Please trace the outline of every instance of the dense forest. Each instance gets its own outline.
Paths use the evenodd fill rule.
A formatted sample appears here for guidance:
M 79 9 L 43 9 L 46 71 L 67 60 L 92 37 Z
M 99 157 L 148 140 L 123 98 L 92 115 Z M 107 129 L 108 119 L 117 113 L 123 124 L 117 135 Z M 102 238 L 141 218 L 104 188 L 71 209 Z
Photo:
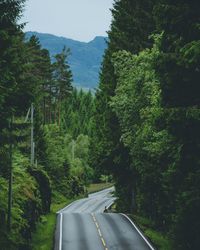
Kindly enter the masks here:
M 56 55 L 52 63 L 48 50 L 42 48 L 38 38 L 34 36 L 27 40 L 23 31 L 24 24 L 18 24 L 23 11 L 25 0 L 0 1 L 0 249 L 31 249 L 31 237 L 41 216 L 49 212 L 52 203 L 70 197 L 74 198 L 85 193 L 87 185 L 93 181 L 100 181 L 103 175 L 111 175 L 115 183 L 117 200 L 116 209 L 121 212 L 138 214 L 152 221 L 156 229 L 173 240 L 173 250 L 199 250 L 200 242 L 200 154 L 200 84 L 200 4 L 199 0 L 190 1 L 186 0 L 115 0 L 112 12 L 113 19 L 108 36 L 108 47 L 105 52 L 99 79 L 99 86 L 95 95 L 72 87 L 73 75 L 68 63 L 69 49 L 64 47 L 61 53 Z
M 30 249 L 31 236 L 41 216 L 49 212 L 51 203 L 64 200 L 68 197 L 75 197 L 86 192 L 86 185 L 92 181 L 94 171 L 89 167 L 88 156 L 94 106 L 94 96 L 89 92 L 78 91 L 72 87 L 73 76 L 68 64 L 69 49 L 65 48 L 51 62 L 48 50 L 42 49 L 37 36 L 32 36 L 28 41 L 22 31 L 23 25 L 18 24 L 24 5 L 24 0 L 0 1 L 0 249 Z
M 114 7 L 112 11 L 113 19 L 109 35 L 108 48 L 105 53 L 100 76 L 100 85 L 96 94 L 95 131 L 92 142 L 91 162 L 94 167 L 113 174 L 116 185 L 116 191 L 119 198 L 117 205 L 120 211 L 137 213 L 152 220 L 157 228 L 173 240 L 174 249 L 199 249 L 200 243 L 199 233 L 200 229 L 200 158 L 199 154 L 200 148 L 200 87 L 199 83 L 200 75 L 200 2 L 196 0 L 191 1 L 183 0 L 172 1 L 168 0 L 122 0 L 114 2 Z

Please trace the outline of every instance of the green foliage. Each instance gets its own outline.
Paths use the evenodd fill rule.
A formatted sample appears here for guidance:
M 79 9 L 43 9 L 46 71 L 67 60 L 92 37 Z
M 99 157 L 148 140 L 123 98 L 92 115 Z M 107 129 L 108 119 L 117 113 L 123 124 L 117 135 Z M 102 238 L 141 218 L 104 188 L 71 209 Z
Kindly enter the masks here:
M 18 25 L 17 23 L 23 8 L 24 1 L 15 0 L 13 1 L 4 1 L 0 3 L 0 10 L 1 14 L 0 23 L 1 42 L 0 55 L 0 114 L 1 118 L 0 125 L 0 150 L 1 154 L 0 161 L 0 170 L 1 188 L 0 192 L 1 200 L 0 214 L 2 222 L 0 226 L 1 235 L 0 244 L 5 249 L 27 249 L 30 242 L 31 234 L 41 214 L 45 214 L 49 211 L 51 202 L 51 181 L 44 169 L 47 159 L 46 151 L 47 147 L 45 143 L 44 130 L 41 125 L 52 121 L 51 114 L 53 113 L 51 109 L 53 105 L 52 96 L 52 82 L 55 83 L 52 79 L 52 70 L 56 70 L 59 65 L 52 67 L 48 51 L 41 48 L 39 41 L 35 36 L 32 36 L 29 41 L 24 42 L 24 37 L 21 30 L 22 26 Z M 30 126 L 24 123 L 26 113 L 33 102 L 35 110 L 34 123 L 34 139 L 36 148 L 35 152 L 36 160 L 41 164 L 34 168 L 30 168 L 29 160 L 28 158 L 30 150 L 29 142 Z M 11 220 L 11 230 L 7 231 L 6 225 L 8 192 L 8 182 L 11 172 L 13 175 L 12 197 Z M 59 98 L 65 98 L 64 92 L 63 82 L 58 84 L 60 74 L 56 74 L 56 83 L 59 88 Z M 66 80 L 71 80 L 71 74 L 64 75 Z M 11 129 L 11 117 L 14 117 L 14 122 Z M 12 154 L 10 144 L 13 143 Z M 66 73 L 70 73 L 68 67 Z M 11 161 L 13 164 L 13 170 L 11 167 Z M 64 167 L 67 168 L 67 162 Z
M 199 115 L 199 47 L 199 17 L 200 5 L 198 1 L 149 1 L 145 6 L 145 1 L 130 1 L 120 0 L 115 2 L 113 12 L 113 20 L 109 34 L 108 50 L 106 51 L 100 77 L 100 86 L 96 96 L 96 108 L 93 139 L 91 147 L 91 155 L 92 163 L 102 170 L 110 171 L 114 176 L 117 194 L 119 198 L 117 206 L 120 210 L 129 211 L 132 204 L 138 212 L 154 222 L 156 228 L 165 232 L 173 239 L 174 249 L 197 249 L 200 244 L 198 235 L 199 229 L 199 216 L 197 212 L 199 208 L 199 153 L 200 147 L 199 138 L 199 128 L 200 124 Z M 158 35 L 150 35 L 154 40 L 153 47 L 146 37 L 152 33 L 154 26 Z M 153 238 L 155 233 L 150 233 Z
M 197 171 L 195 165 L 197 141 L 193 139 L 193 134 L 198 135 L 196 128 L 198 125 L 199 109 L 166 109 L 162 107 L 161 85 L 159 83 L 159 76 L 155 70 L 155 66 L 160 55 L 160 43 L 163 37 L 156 37 L 155 46 L 150 50 L 143 51 L 138 56 L 134 56 L 126 52 L 121 52 L 114 55 L 113 60 L 118 77 L 118 84 L 116 90 L 116 94 L 112 99 L 111 106 L 116 113 L 119 119 L 122 132 L 122 139 L 124 144 L 130 148 L 130 152 L 132 159 L 132 168 L 136 178 L 134 179 L 135 183 L 137 210 L 141 213 L 155 221 L 157 227 L 166 230 L 171 231 L 175 230 L 175 245 L 181 249 L 191 241 L 194 246 L 198 246 L 198 242 L 195 230 L 191 228 L 192 233 L 188 235 L 183 229 L 198 217 L 196 212 L 198 208 L 198 198 L 193 200 L 193 197 L 199 197 L 198 189 L 195 183 L 190 183 L 191 177 Z M 188 144 L 183 144 L 188 140 L 192 140 L 194 145 Z M 194 169 L 187 167 L 192 164 Z M 185 241 L 180 238 L 184 235 Z M 190 218 L 190 213 L 195 217 Z M 191 207 L 195 210 L 191 213 Z M 178 242 L 182 242 L 179 247 Z M 188 191 L 188 188 L 194 191 Z M 196 228 L 199 228 L 197 223 Z M 192 129 L 194 131 L 188 132 Z
M 2 245 L 2 246 L 6 246 L 8 240 L 6 232 L 6 211 L 5 213 L 7 206 L 7 200 L 5 198 L 7 194 L 8 188 L 8 184 L 5 178 L 0 177 L 0 201 L 1 199 L 0 208 L 0 218 L 1 222 L 0 231 L 0 241 Z
M 55 61 L 52 66 L 53 68 L 53 80 L 52 95 L 54 96 L 55 100 L 54 99 L 55 105 L 55 112 L 54 110 L 55 121 L 60 127 L 61 119 L 61 111 L 62 101 L 71 94 L 72 88 L 71 83 L 72 85 L 72 73 L 67 61 L 70 51 L 65 47 L 64 47 L 61 53 L 56 55 L 55 56 L 56 63 Z
M 62 119 L 61 121 L 63 129 L 65 130 L 75 138 L 81 134 L 91 136 L 93 131 L 93 116 L 95 109 L 94 101 L 94 97 L 92 96 L 91 92 L 85 92 L 81 90 L 79 92 L 77 89 L 73 89 L 72 93 L 70 97 L 66 98 L 62 106 Z
M 153 66 L 158 54 L 158 50 L 156 46 L 151 50 L 142 51 L 137 57 L 126 52 L 121 52 L 115 55 L 113 60 L 114 60 L 115 69 L 118 74 L 118 84 L 116 90 L 116 94 L 112 99 L 111 105 L 118 116 L 122 132 L 121 140 L 129 149 L 133 164 L 132 165 L 132 170 L 134 174 L 135 188 L 138 191 L 135 193 L 138 210 L 145 212 L 148 216 L 152 216 L 155 220 L 157 216 L 156 211 L 157 205 L 161 203 L 163 194 L 160 187 L 161 183 L 161 172 L 154 163 L 158 160 L 161 165 L 161 160 L 164 153 L 165 142 L 169 140 L 165 131 L 156 131 L 155 123 L 161 113 L 160 102 L 160 96 L 159 83 Z M 161 138 L 164 142 L 160 141 Z
M 30 38 L 32 35 L 36 35 L 39 39 L 41 43 L 43 48 L 47 49 L 50 53 L 52 60 L 54 60 L 54 56 L 62 51 L 64 44 L 68 48 L 70 48 L 71 54 L 69 58 L 69 64 L 71 69 L 73 73 L 74 86 L 78 88 L 82 88 L 85 90 L 93 89 L 93 90 L 97 87 L 99 70 L 101 65 L 102 58 L 105 48 L 106 50 L 107 44 L 106 45 L 107 37 L 97 36 L 91 41 L 87 43 L 49 34 L 34 32 L 26 32 L 26 38 Z
M 67 174 L 67 169 L 65 169 L 65 164 L 68 160 L 65 150 L 66 147 L 68 142 L 68 138 L 65 139 L 58 126 L 56 125 L 49 125 L 45 127 L 45 138 L 47 146 L 47 153 L 46 151 L 47 157 L 47 162 L 46 167 L 47 165 L 47 170 L 49 173 L 55 180 L 59 181 L 59 180 L 63 175 Z
M 72 87 L 71 88 L 72 77 L 72 73 L 68 64 L 67 63 L 67 59 L 69 55 L 70 51 L 65 47 L 64 47 L 61 53 L 56 55 L 55 56 L 56 62 L 52 64 L 53 68 L 53 78 L 55 82 L 55 95 L 58 96 L 58 99 L 62 100 L 67 96 L 68 96 Z
M 37 250 L 46 250 L 53 249 L 53 240 L 55 228 L 56 221 L 56 217 L 55 213 L 51 212 L 51 213 L 41 218 L 41 220 L 38 224 L 36 230 L 37 231 L 33 233 L 31 245 L 32 245 L 32 249 Z
M 143 49 L 150 46 L 151 42 L 148 38 L 154 27 L 152 11 L 153 7 L 153 1 L 143 1 L 121 0 L 119 1 L 115 1 L 113 10 L 112 11 L 113 18 L 110 31 L 108 33 L 108 48 L 105 52 L 102 68 L 100 75 L 100 83 L 96 95 L 96 106 L 95 119 L 93 128 L 94 132 L 92 138 L 90 159 L 91 157 L 91 163 L 94 167 L 96 172 L 96 178 L 98 179 L 102 173 L 108 173 L 113 174 L 116 181 L 117 190 L 120 192 L 117 195 L 123 200 L 121 204 L 126 204 L 126 211 L 130 210 L 133 208 L 130 201 L 132 200 L 133 192 L 133 184 L 131 183 L 132 175 L 130 167 L 130 159 L 128 150 L 122 142 L 121 144 L 121 131 L 117 116 L 110 106 L 111 97 L 115 95 L 115 91 L 117 83 L 116 74 L 112 60 L 113 53 L 117 52 L 121 50 L 126 50 L 132 53 L 137 53 Z M 126 188 L 123 184 L 125 182 L 129 182 Z M 125 198 L 125 193 L 128 194 L 128 198 Z M 124 187 L 124 191 L 122 192 L 123 187 Z
M 93 193 L 104 190 L 104 189 L 109 188 L 113 186 L 113 183 L 107 182 L 108 183 L 102 182 L 100 183 L 91 183 L 87 188 L 88 193 Z
M 140 1 L 136 0 L 117 0 L 114 4 L 112 11 L 113 20 L 111 26 L 111 30 L 108 32 L 109 36 L 109 49 L 113 49 L 118 51 L 123 49 L 129 51 L 133 53 L 137 53 L 145 48 L 149 47 L 153 43 L 149 39 L 150 32 L 152 32 L 154 28 L 154 25 L 152 13 L 153 8 L 155 0 L 144 0 Z
M 1 182 L 0 194 L 1 198 L 1 205 L 0 209 L 2 218 L 0 229 L 3 235 L 1 241 L 5 249 L 18 249 L 19 246 L 23 247 L 29 244 L 31 232 L 35 227 L 37 221 L 41 212 L 43 199 L 38 187 L 38 184 L 33 176 L 28 173 L 27 169 L 29 166 L 29 162 L 28 158 L 24 157 L 19 151 L 14 152 L 13 167 L 13 196 L 12 219 L 12 233 L 4 235 L 2 232 L 6 230 L 5 221 L 5 212 L 7 209 L 7 199 L 8 183 L 4 178 L 0 178 Z
M 132 217 L 134 221 L 144 233 L 147 238 L 152 242 L 152 245 L 159 249 L 164 250 L 170 250 L 173 248 L 171 240 L 164 234 L 158 231 L 155 226 L 153 221 L 150 220 L 145 217 L 137 216 L 139 215 L 135 215 L 133 216 L 129 216 Z
M 65 199 L 67 198 L 60 196 L 62 197 L 58 198 L 60 194 L 58 192 L 56 196 L 57 200 L 56 202 L 55 200 L 51 207 L 51 212 L 46 215 L 41 217 L 40 221 L 37 225 L 36 231 L 33 233 L 31 245 L 31 249 L 36 250 L 48 250 L 53 249 L 54 237 L 56 222 L 56 215 L 57 211 L 58 211 L 69 204 L 75 200 L 73 199 Z
M 75 142 L 74 139 L 70 145 L 71 147 L 70 153 L 71 171 L 70 169 L 71 176 L 76 176 L 86 185 L 90 183 L 93 177 L 93 169 L 90 168 L 88 164 L 89 148 L 90 143 L 89 138 L 88 136 L 80 134 L 77 138 Z
M 157 231 L 153 222 L 147 218 L 136 215 L 135 215 L 131 218 L 133 218 L 139 228 L 143 231 L 145 235 L 152 243 L 155 247 L 161 250 L 171 250 L 172 248 L 172 243 L 170 239 L 166 237 L 167 236 Z
M 54 187 L 53 189 L 58 191 L 67 197 L 71 197 L 76 196 L 84 192 L 84 185 L 86 185 L 92 180 L 93 176 L 93 172 L 88 163 L 89 137 L 84 135 L 80 135 L 74 140 L 71 135 L 65 134 L 61 131 L 57 125 L 49 125 L 45 127 L 45 138 L 47 146 L 47 152 L 46 150 L 47 157 L 46 170 L 51 178 Z
M 40 167 L 34 168 L 30 170 L 31 175 L 35 178 L 38 184 L 38 188 L 40 192 L 40 195 L 42 203 L 41 205 L 42 207 L 42 213 L 44 213 L 44 214 L 50 211 L 51 199 L 51 184 L 50 179 L 47 173 L 48 172 L 45 172 L 41 166 Z
M 171 219 L 170 224 L 171 233 L 174 237 L 176 249 L 196 249 L 199 245 L 199 237 L 197 236 L 200 226 L 198 223 L 194 225 L 195 221 L 199 221 L 199 217 L 197 213 L 200 194 L 197 187 L 199 180 L 199 149 L 200 145 L 199 140 L 199 132 L 198 128 L 200 123 L 199 117 L 199 80 L 200 74 L 198 69 L 199 61 L 199 52 L 200 46 L 199 41 L 200 37 L 199 32 L 199 17 L 200 5 L 198 1 L 191 2 L 185 1 L 177 1 L 175 4 L 170 1 L 166 1 L 161 5 L 157 5 L 155 9 L 156 19 L 156 23 L 159 30 L 164 30 L 160 46 L 160 55 L 155 66 L 158 73 L 161 89 L 161 99 L 162 105 L 167 111 L 164 115 L 163 120 L 168 132 L 173 138 L 170 147 L 175 144 L 174 155 L 175 161 L 171 163 L 166 176 L 167 185 L 173 183 L 171 190 L 173 202 L 169 205 Z M 183 229 L 187 223 L 188 233 Z M 165 21 L 163 21 L 163 16 L 165 16 Z
M 75 94 L 71 97 L 72 85 L 72 74 L 67 61 L 69 54 L 68 49 L 64 48 L 62 52 L 55 56 L 55 62 L 51 64 L 49 52 L 42 48 L 37 37 L 33 36 L 25 41 L 22 31 L 22 26 L 17 23 L 24 5 L 24 0 L 14 0 L 10 1 L 1 1 L 0 6 L 0 90 L 0 198 L 0 245 L 2 249 L 30 249 L 31 236 L 41 215 L 44 215 L 50 211 L 51 202 L 62 197 L 63 201 L 67 197 L 74 197 L 85 192 L 84 186 L 90 182 L 94 174 L 88 163 L 88 149 L 90 141 L 88 136 L 91 131 L 91 118 L 93 111 L 93 98 L 91 93 L 86 94 L 82 92 Z M 31 104 L 34 106 L 34 129 L 35 163 L 30 167 L 29 157 L 30 153 L 30 128 L 29 119 L 25 122 L 25 117 Z M 72 123 L 64 127 L 61 118 L 66 121 L 64 105 L 72 102 L 71 111 L 67 110 L 68 114 L 78 116 Z M 77 119 L 81 121 L 79 129 L 75 130 Z M 74 138 L 73 158 L 72 155 L 72 138 Z M 83 110 L 79 110 L 79 105 L 83 105 Z M 65 134 L 67 127 L 71 133 Z M 8 195 L 11 212 L 8 208 Z M 84 116 L 91 107 L 88 116 Z M 79 135 L 81 133 L 88 135 Z
M 52 66 L 48 50 L 42 49 L 38 39 L 34 36 L 25 42 L 20 26 L 17 22 L 21 14 L 24 1 L 14 0 L 0 3 L 0 125 L 0 220 L 0 236 L 1 246 L 6 249 L 28 249 L 32 233 L 39 218 L 49 211 L 52 197 L 54 201 L 63 200 L 67 197 L 76 197 L 84 192 L 85 187 L 94 179 L 99 180 L 111 173 L 116 184 L 116 193 L 119 198 L 117 202 L 117 209 L 127 212 L 134 209 L 152 221 L 155 227 L 169 235 L 173 239 L 174 249 L 198 249 L 200 244 L 198 235 L 200 230 L 199 217 L 200 191 L 199 154 L 200 148 L 199 73 L 200 52 L 199 19 L 200 5 L 198 1 L 179 0 L 175 2 L 168 0 L 160 1 L 116 0 L 112 11 L 113 19 L 109 33 L 108 48 L 105 53 L 100 76 L 100 83 L 95 99 L 90 92 L 71 90 L 72 74 L 68 64 L 69 50 L 65 49 L 55 57 L 55 61 Z M 29 125 L 23 122 L 28 109 L 33 101 L 35 109 L 34 124 L 37 166 L 29 166 Z M 8 184 L 12 172 L 13 182 L 12 222 L 11 231 L 6 230 Z M 165 250 L 170 247 L 163 237 L 148 229 L 147 234 L 155 239 L 161 249 L 165 243 Z M 14 123 L 10 120 L 14 116 Z

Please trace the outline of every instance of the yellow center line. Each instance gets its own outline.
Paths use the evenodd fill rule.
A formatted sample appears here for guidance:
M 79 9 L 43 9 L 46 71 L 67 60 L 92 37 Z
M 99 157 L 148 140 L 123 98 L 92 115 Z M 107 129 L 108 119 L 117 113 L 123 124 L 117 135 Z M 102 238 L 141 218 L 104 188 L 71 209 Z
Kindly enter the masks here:
M 104 246 L 105 248 L 106 246 L 104 239 L 101 237 L 102 242 Z
M 98 232 L 99 234 L 101 238 L 102 236 L 100 229 L 98 229 Z
M 91 216 L 92 215 L 93 220 L 95 224 L 99 235 L 105 250 L 109 250 L 108 249 L 106 245 L 106 243 L 101 232 L 99 225 L 96 219 L 94 214 L 92 212 Z

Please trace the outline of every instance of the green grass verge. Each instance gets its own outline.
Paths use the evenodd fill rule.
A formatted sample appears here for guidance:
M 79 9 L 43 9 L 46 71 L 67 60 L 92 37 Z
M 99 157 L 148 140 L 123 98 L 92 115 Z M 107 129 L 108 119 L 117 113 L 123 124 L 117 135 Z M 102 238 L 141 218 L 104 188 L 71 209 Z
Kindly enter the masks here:
M 88 193 L 92 193 L 100 191 L 104 189 L 112 187 L 114 184 L 112 183 L 98 183 L 94 184 L 90 184 L 88 188 L 87 186 L 87 189 Z
M 69 204 L 75 200 L 66 200 L 65 202 L 58 204 L 52 204 L 50 213 L 46 215 L 41 217 L 41 222 L 38 223 L 36 229 L 37 230 L 33 233 L 32 240 L 32 249 L 35 250 L 49 250 L 53 249 L 53 244 L 55 227 L 56 223 L 56 212 Z
M 173 250 L 172 243 L 169 238 L 168 238 L 160 232 L 156 230 L 155 229 L 153 224 L 149 219 L 136 215 L 129 215 L 129 216 L 136 224 L 141 230 L 144 234 L 150 241 L 155 248 L 161 250 Z

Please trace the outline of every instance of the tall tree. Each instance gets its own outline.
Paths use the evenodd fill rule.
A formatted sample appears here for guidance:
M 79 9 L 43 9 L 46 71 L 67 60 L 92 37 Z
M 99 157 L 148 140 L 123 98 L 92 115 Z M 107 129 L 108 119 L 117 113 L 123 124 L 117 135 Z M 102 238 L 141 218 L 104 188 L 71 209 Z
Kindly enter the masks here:
M 9 229 L 12 229 L 10 233 L 4 234 L 5 229 L 4 225 L 0 225 L 1 236 L 6 243 L 2 247 L 6 249 L 16 249 L 18 245 L 21 250 L 30 238 L 30 234 L 40 213 L 46 212 L 49 208 L 39 205 L 44 194 L 38 192 L 37 188 L 41 179 L 35 179 L 30 175 L 29 163 L 27 155 L 27 148 L 29 149 L 27 142 L 27 125 L 24 125 L 24 117 L 32 101 L 38 106 L 39 106 L 42 95 L 41 87 L 44 80 L 41 73 L 43 69 L 42 64 L 37 68 L 38 59 L 44 58 L 44 54 L 42 54 L 39 45 L 33 42 L 24 43 L 24 35 L 22 32 L 22 25 L 17 25 L 22 12 L 25 0 L 9 0 L 5 1 L 0 1 L 0 92 L 0 154 L 0 167 L 1 191 L 4 190 L 3 196 L 1 193 L 0 215 L 4 222 L 7 208 L 5 205 L 6 196 L 9 192 L 8 219 Z M 49 187 L 48 179 L 42 171 L 36 173 L 46 182 L 46 187 Z M 13 116 L 15 122 L 12 126 L 12 131 L 9 131 L 9 123 Z M 12 190 L 12 183 L 13 175 L 15 182 Z M 9 181 L 9 191 L 5 186 Z M 29 197 L 25 194 L 26 190 L 30 195 Z M 11 205 L 13 217 L 11 221 Z M 36 54 L 36 50 L 40 52 Z
M 175 1 L 165 0 L 158 4 L 155 9 L 155 19 L 158 32 L 163 32 L 160 49 L 161 53 L 156 65 L 156 70 L 159 76 L 161 85 L 161 99 L 163 108 L 166 110 L 164 118 L 167 129 L 169 133 L 174 139 L 172 143 L 176 146 L 175 157 L 176 161 L 171 162 L 169 166 L 167 178 L 169 186 L 173 183 L 170 190 L 170 198 L 171 228 L 175 237 L 176 249 L 197 249 L 200 244 L 198 234 L 200 228 L 199 219 L 200 189 L 197 187 L 199 182 L 199 154 L 200 146 L 199 139 L 200 113 L 199 109 L 200 101 L 199 95 L 200 89 L 199 81 L 200 75 L 199 65 L 200 51 L 200 34 L 199 30 L 200 20 L 200 3 L 196 0 L 192 1 L 182 0 Z
M 1 125 L 4 126 L 7 118 L 11 116 L 11 109 L 16 107 L 16 99 L 14 98 L 18 91 L 20 74 L 22 71 L 21 60 L 21 56 L 18 49 L 22 47 L 22 39 L 21 26 L 17 25 L 17 22 L 20 16 L 22 9 L 24 1 L 8 1 L 0 1 L 0 45 L 1 43 L 0 50 L 0 99 Z
M 128 204 L 124 200 L 124 203 L 128 205 L 124 209 L 129 210 L 133 194 L 132 189 L 133 189 L 132 178 L 130 167 L 129 155 L 127 150 L 120 141 L 121 133 L 116 115 L 113 112 L 110 107 L 110 101 L 115 92 L 116 86 L 116 77 L 112 61 L 112 54 L 120 50 L 126 50 L 136 54 L 143 49 L 150 46 L 151 42 L 148 38 L 154 28 L 152 13 L 153 5 L 153 1 L 146 1 L 118 0 L 114 2 L 114 7 L 112 11 L 113 19 L 111 26 L 111 29 L 108 33 L 108 48 L 105 53 L 100 76 L 100 84 L 96 94 L 96 104 L 95 133 L 91 152 L 91 160 L 95 166 L 99 166 L 99 168 L 109 171 L 115 176 L 117 185 L 116 186 L 120 194 L 121 199 L 123 199 L 125 193 L 128 194 Z M 129 178 L 129 182 L 125 180 Z
M 20 79 L 23 68 L 22 63 L 23 50 L 24 51 L 22 42 L 23 36 L 21 32 L 21 26 L 17 24 L 19 18 L 23 7 L 24 1 L 1 1 L 0 4 L 0 56 L 0 118 L 0 152 L 4 157 L 0 157 L 0 175 L 7 176 L 10 163 L 9 158 L 9 152 L 6 147 L 9 137 L 7 129 L 8 129 L 11 118 L 18 109 L 19 105 L 19 101 L 18 94 L 20 91 Z M 19 53 L 19 48 L 22 49 L 22 54 Z
M 26 83 L 25 88 L 29 88 L 29 93 L 34 99 L 35 104 L 41 112 L 42 116 L 43 124 L 50 123 L 50 110 L 52 98 L 51 90 L 53 82 L 52 79 L 52 68 L 51 61 L 49 53 L 46 49 L 42 49 L 39 39 L 35 36 L 32 36 L 29 41 L 26 42 L 27 51 L 26 56 L 27 54 L 27 64 L 25 70 L 25 74 L 24 74 L 27 79 L 25 81 Z M 27 97 L 30 99 L 30 96 Z
M 70 50 L 65 47 L 64 47 L 61 53 L 56 55 L 55 57 L 56 61 L 53 65 L 53 72 L 54 88 L 52 91 L 54 92 L 56 100 L 55 117 L 57 118 L 55 118 L 59 126 L 60 126 L 61 116 L 61 104 L 64 99 L 71 94 L 72 88 L 72 73 L 69 66 L 67 61 L 68 57 L 70 54 Z
M 70 97 L 65 99 L 63 103 L 62 122 L 62 128 L 72 135 L 74 139 L 80 134 L 91 136 L 93 131 L 92 130 L 93 119 L 94 109 L 94 98 L 91 93 L 92 92 L 85 92 L 81 90 L 79 92 L 77 89 L 73 89 L 72 93 Z

